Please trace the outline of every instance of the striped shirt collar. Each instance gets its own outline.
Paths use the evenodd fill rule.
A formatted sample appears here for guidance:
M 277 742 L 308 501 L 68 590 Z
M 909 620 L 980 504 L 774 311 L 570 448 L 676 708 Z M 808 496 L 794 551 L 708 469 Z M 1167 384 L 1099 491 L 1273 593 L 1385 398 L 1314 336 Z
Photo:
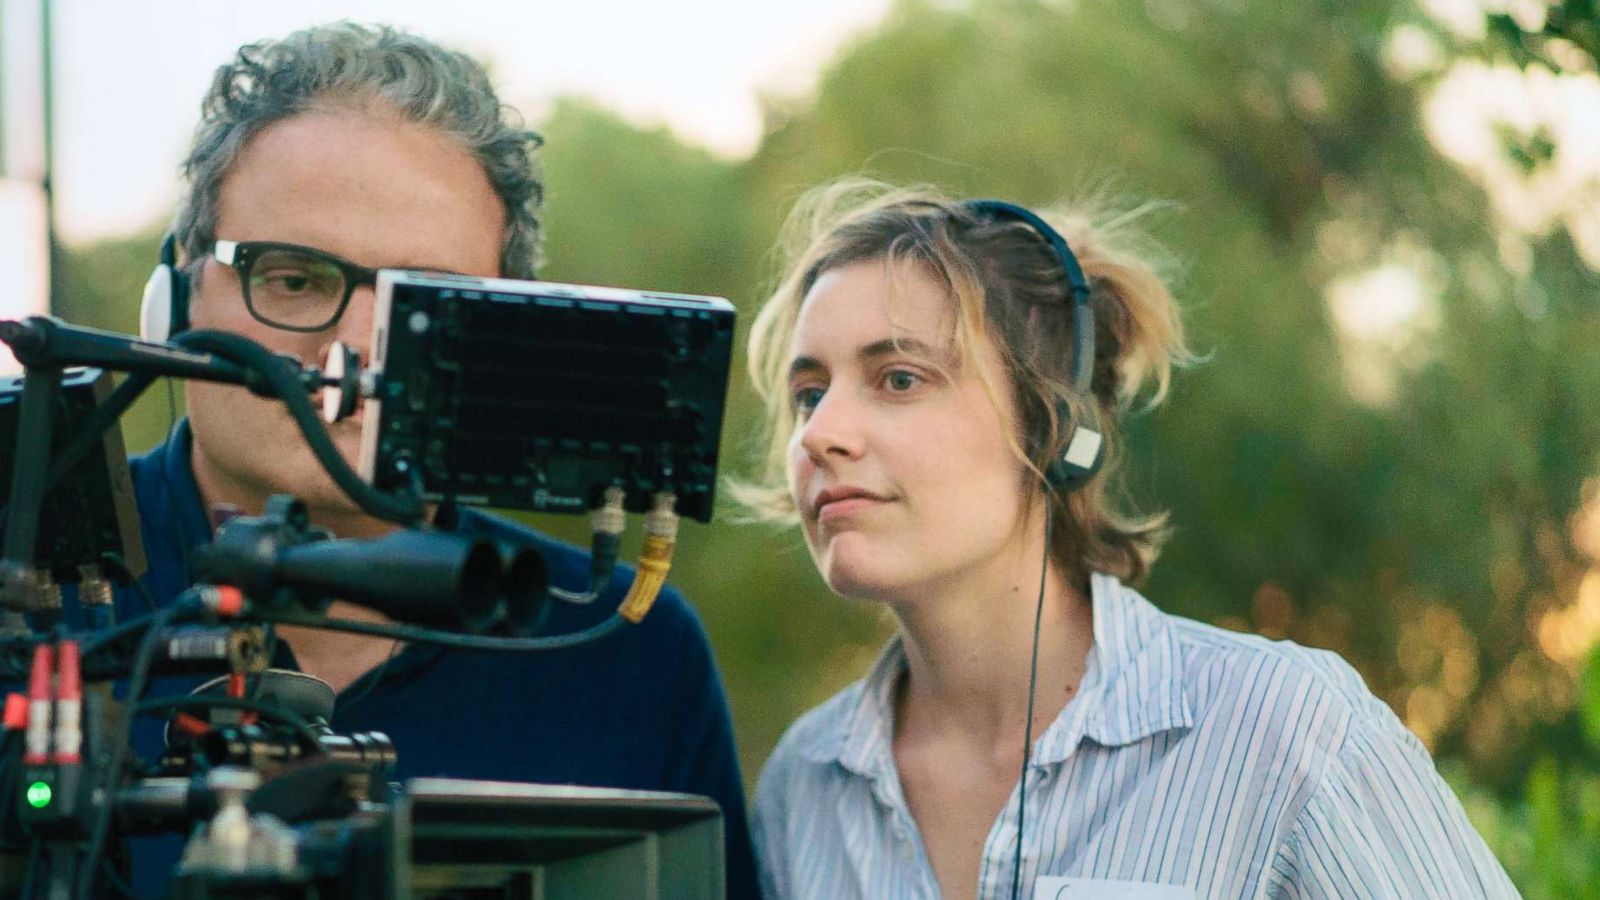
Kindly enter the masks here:
M 1048 765 L 1067 760 L 1085 737 L 1104 746 L 1123 746 L 1167 730 L 1191 727 L 1194 714 L 1182 682 L 1180 649 L 1171 621 L 1145 598 L 1112 576 L 1096 573 L 1091 576 L 1093 639 L 1079 691 L 1035 743 L 1033 764 Z M 805 754 L 816 762 L 833 762 L 888 789 L 899 782 L 894 773 L 891 744 L 894 716 L 894 689 L 907 665 L 900 636 L 892 638 L 838 715 L 836 727 Z

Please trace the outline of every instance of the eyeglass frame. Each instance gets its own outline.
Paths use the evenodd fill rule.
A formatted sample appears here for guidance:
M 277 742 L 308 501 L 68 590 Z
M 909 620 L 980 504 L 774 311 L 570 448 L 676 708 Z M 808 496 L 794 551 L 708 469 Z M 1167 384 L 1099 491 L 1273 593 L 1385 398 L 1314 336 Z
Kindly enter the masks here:
M 332 328 L 342 317 L 356 288 L 363 286 L 376 286 L 378 269 L 365 267 L 323 250 L 291 243 L 263 241 L 235 241 L 219 239 L 213 242 L 210 255 L 220 263 L 234 270 L 238 275 L 246 307 L 252 317 L 262 324 L 280 330 L 298 333 L 316 333 Z M 344 280 L 344 293 L 334 312 L 325 322 L 314 326 L 287 325 L 267 318 L 256 309 L 251 296 L 249 272 L 262 253 L 276 251 L 301 253 L 331 263 L 339 270 Z

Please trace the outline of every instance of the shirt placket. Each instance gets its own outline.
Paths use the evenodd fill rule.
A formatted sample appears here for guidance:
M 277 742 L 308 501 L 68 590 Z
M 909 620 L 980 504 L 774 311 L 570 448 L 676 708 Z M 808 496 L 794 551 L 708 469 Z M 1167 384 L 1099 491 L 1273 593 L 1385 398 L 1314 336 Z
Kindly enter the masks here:
M 1017 807 L 1020 784 L 1013 790 L 1008 802 L 995 821 L 984 844 L 983 859 L 980 871 L 978 900 L 1011 900 L 1011 890 L 1017 863 Z M 1027 784 L 1027 813 L 1032 814 L 1041 809 L 1049 797 L 1051 788 L 1056 778 L 1057 764 L 1030 764 Z M 1024 819 L 1021 861 L 1022 871 L 1025 875 L 1036 868 L 1035 864 L 1039 849 L 1039 839 L 1027 840 L 1028 835 L 1039 835 L 1033 814 Z M 1028 900 L 1032 895 L 1032 889 L 1026 878 L 1019 886 L 1017 900 Z
M 918 892 L 915 896 L 933 899 L 939 897 L 938 886 L 918 830 L 910 814 L 899 783 L 897 772 L 889 759 L 886 768 L 881 765 L 869 779 L 873 796 L 885 814 L 888 840 L 894 848 L 894 864 L 899 876 L 896 880 L 909 885 L 917 885 Z
M 1041 817 L 1057 787 L 1064 768 L 1072 763 L 1089 717 L 1098 699 L 1095 691 L 1096 683 L 1087 676 L 1083 684 L 1087 690 L 1076 698 L 1035 744 L 1034 753 L 1044 755 L 1029 763 L 1021 859 L 1022 878 L 1016 900 L 1030 900 L 1034 894 L 1031 881 L 1040 875 L 1039 863 L 1044 847 L 1045 831 L 1041 829 Z M 1019 783 L 1012 791 L 1008 802 L 992 827 L 984 845 L 982 866 L 980 870 L 978 900 L 1011 900 L 1012 879 L 1017 865 L 1017 804 L 1021 795 Z M 1053 746 L 1067 748 L 1064 753 L 1040 753 Z

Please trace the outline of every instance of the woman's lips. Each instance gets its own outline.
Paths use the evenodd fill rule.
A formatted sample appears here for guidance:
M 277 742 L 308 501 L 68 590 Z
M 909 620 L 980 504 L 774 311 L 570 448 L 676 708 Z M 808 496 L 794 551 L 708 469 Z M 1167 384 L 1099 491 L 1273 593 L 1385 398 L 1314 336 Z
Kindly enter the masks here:
M 859 494 L 826 502 L 818 507 L 817 516 L 818 524 L 825 524 L 831 521 L 847 517 L 886 502 L 880 498 Z

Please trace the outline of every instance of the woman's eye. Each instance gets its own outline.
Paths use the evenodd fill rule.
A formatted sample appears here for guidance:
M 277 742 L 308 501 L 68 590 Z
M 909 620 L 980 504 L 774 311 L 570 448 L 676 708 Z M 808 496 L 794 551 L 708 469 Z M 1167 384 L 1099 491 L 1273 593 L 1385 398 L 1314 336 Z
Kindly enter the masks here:
M 921 380 L 919 376 L 912 372 L 904 370 L 892 370 L 884 376 L 884 384 L 891 392 L 906 392 L 915 388 Z
M 792 402 L 796 412 L 808 412 L 816 407 L 820 402 L 825 391 L 819 387 L 804 387 L 795 390 L 792 395 Z

